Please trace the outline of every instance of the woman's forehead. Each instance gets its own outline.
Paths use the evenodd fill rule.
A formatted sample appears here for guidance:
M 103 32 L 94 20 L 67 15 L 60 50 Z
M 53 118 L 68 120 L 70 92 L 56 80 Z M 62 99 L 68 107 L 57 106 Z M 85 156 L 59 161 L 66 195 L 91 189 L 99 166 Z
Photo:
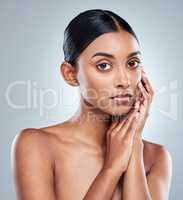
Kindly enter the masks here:
M 140 48 L 138 43 L 134 36 L 129 33 L 125 31 L 121 31 L 119 32 L 112 32 L 103 34 L 95 39 L 94 41 L 89 44 L 83 52 L 83 55 L 89 58 L 94 58 L 94 54 L 95 55 L 99 52 L 103 52 L 107 54 L 111 54 L 115 56 L 116 55 L 120 55 L 125 57 L 129 55 L 131 53 L 139 51 L 140 53 Z

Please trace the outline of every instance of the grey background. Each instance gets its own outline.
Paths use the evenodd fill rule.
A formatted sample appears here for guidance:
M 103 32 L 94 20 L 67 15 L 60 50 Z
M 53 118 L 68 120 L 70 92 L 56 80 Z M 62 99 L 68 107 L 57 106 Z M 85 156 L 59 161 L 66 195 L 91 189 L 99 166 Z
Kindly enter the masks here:
M 182 173 L 183 165 L 182 157 L 183 147 L 182 143 L 183 105 L 182 75 L 183 61 L 183 44 L 182 40 L 183 32 L 183 16 L 182 12 L 183 8 L 183 4 L 181 1 L 159 0 L 149 1 L 145 0 L 107 1 L 98 1 L 94 0 L 90 1 L 73 1 L 69 0 L 65 1 L 58 0 L 52 1 L 28 0 L 30 1 L 8 0 L 4 1 L 0 0 L 0 67 L 1 71 L 0 86 L 0 102 L 1 116 L 0 145 L 1 149 L 0 154 L 0 163 L 1 168 L 0 173 L 0 198 L 8 200 L 15 199 L 15 193 L 13 187 L 10 166 L 10 149 L 12 141 L 16 134 L 22 129 L 28 127 L 40 127 L 58 123 L 66 119 L 73 114 L 77 106 L 78 96 L 77 88 L 73 88 L 65 83 L 59 72 L 59 66 L 63 59 L 62 45 L 63 39 L 63 31 L 70 20 L 80 12 L 87 9 L 100 8 L 112 10 L 124 18 L 131 24 L 140 40 L 141 44 L 146 71 L 153 86 L 156 93 L 151 109 L 151 113 L 144 130 L 143 137 L 151 141 L 165 145 L 171 153 L 173 161 L 173 173 L 171 190 L 170 195 L 170 200 L 181 200 L 183 195 L 182 184 L 183 177 Z M 13 104 L 26 106 L 23 108 L 13 107 Z

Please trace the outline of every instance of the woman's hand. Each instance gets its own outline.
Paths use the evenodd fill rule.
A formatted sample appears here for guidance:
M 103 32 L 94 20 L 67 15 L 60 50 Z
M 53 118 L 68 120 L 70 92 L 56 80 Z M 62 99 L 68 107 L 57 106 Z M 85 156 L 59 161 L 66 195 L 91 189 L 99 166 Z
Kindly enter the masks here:
M 140 105 L 139 110 L 138 112 L 140 113 L 139 116 L 137 128 L 136 133 L 134 137 L 137 138 L 141 138 L 141 134 L 145 124 L 146 120 L 149 115 L 150 105 L 151 105 L 154 94 L 154 91 L 150 83 L 144 70 L 142 68 L 142 78 L 140 82 L 138 84 L 138 88 L 140 92 L 140 96 L 137 99 L 137 101 L 140 101 Z
M 108 169 L 112 170 L 120 176 L 122 173 L 126 171 L 130 157 L 132 152 L 133 142 L 133 138 L 135 134 L 136 130 L 138 116 L 137 115 L 139 107 L 139 103 L 137 101 L 134 107 L 130 112 L 127 118 L 123 119 L 120 121 L 113 121 L 111 125 L 106 134 L 106 142 L 107 140 L 106 148 L 106 152 L 103 170 Z

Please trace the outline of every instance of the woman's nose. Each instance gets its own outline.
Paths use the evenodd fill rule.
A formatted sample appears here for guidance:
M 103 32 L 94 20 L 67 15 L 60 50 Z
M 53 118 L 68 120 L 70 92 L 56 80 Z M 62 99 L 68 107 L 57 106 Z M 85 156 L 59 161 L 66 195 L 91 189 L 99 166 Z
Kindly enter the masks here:
M 130 81 L 129 76 L 127 71 L 123 69 L 119 69 L 116 73 L 115 80 L 114 79 L 115 85 L 115 87 L 120 87 L 125 89 L 129 87 L 130 85 Z

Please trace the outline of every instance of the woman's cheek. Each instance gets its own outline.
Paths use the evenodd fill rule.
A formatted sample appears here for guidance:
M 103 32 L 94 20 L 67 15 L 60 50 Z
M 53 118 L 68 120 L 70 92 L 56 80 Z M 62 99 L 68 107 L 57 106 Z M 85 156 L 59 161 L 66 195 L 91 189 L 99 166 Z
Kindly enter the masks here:
M 141 68 L 138 68 L 137 75 L 137 83 L 141 81 L 142 75 L 142 74 L 141 70 L 142 72 Z
M 140 92 L 138 88 L 138 84 L 141 80 L 141 75 L 142 77 L 141 72 L 141 70 L 138 70 L 136 74 L 137 75 L 133 77 L 135 77 L 134 81 L 133 79 L 134 89 L 136 97 L 139 96 Z
M 131 85 L 136 88 L 138 83 L 140 82 L 141 78 L 141 70 L 138 70 L 134 71 L 131 75 Z

